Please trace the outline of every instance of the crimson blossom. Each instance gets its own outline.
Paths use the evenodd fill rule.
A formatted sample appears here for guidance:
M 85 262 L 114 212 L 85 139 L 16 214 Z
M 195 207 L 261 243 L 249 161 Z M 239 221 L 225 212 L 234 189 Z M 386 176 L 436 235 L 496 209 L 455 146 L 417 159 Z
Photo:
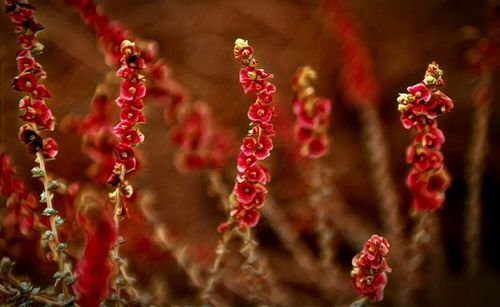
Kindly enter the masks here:
M 267 191 L 266 185 L 270 180 L 269 171 L 259 162 L 268 158 L 273 147 L 272 139 L 274 132 L 273 126 L 270 120 L 275 114 L 275 108 L 271 105 L 276 88 L 268 79 L 273 78 L 273 74 L 268 74 L 262 69 L 257 69 L 257 61 L 253 56 L 253 48 L 243 39 L 235 40 L 234 57 L 239 60 L 243 66 L 240 70 L 239 79 L 245 93 L 255 93 L 257 97 L 255 102 L 250 106 L 247 115 L 250 121 L 250 129 L 247 136 L 243 138 L 239 156 L 237 160 L 237 167 L 238 173 L 233 191 L 230 197 L 231 209 L 229 221 L 218 226 L 221 233 L 235 222 L 239 228 L 254 227 L 258 224 L 260 217 L 259 209 L 263 206 Z
M 398 103 L 398 109 L 401 114 L 401 122 L 406 129 L 412 128 L 418 132 L 413 141 L 407 149 L 406 160 L 411 165 L 405 183 L 413 194 L 412 207 L 418 211 L 432 211 L 443 206 L 445 193 L 451 182 L 451 178 L 444 165 L 444 157 L 441 148 L 445 140 L 444 134 L 437 126 L 436 118 L 441 114 L 450 112 L 453 107 L 453 103 L 451 99 L 438 89 L 444 85 L 443 72 L 436 62 L 429 64 L 423 81 L 407 88 L 408 93 L 401 93 L 397 99 Z
M 388 281 L 386 273 L 391 272 L 391 270 L 386 261 L 389 251 L 390 243 L 384 238 L 377 235 L 373 235 L 365 244 L 362 251 L 353 257 L 352 262 L 353 268 L 351 272 L 351 281 L 354 288 L 357 293 L 366 297 L 374 302 L 382 301 L 384 294 L 384 289 Z

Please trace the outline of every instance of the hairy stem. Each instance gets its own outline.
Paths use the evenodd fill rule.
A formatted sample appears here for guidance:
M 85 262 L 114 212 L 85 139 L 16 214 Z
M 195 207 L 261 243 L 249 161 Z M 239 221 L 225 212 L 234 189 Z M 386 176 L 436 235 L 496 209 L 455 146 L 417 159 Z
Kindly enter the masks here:
M 55 215 L 51 215 L 49 218 L 51 229 L 53 236 L 53 244 L 49 243 L 54 259 L 57 263 L 58 267 L 58 271 L 63 274 L 65 273 L 64 255 L 64 251 L 58 251 L 57 248 L 60 244 L 57 228 L 55 221 Z M 54 209 L 52 202 L 53 194 L 48 188 L 50 179 L 47 173 L 45 163 L 45 158 L 41 152 L 36 152 L 37 160 L 40 168 L 43 173 L 42 181 L 46 200 L 46 208 Z M 70 294 L 66 279 L 64 276 L 61 281 L 62 290 L 63 290 L 64 299 L 68 298 Z

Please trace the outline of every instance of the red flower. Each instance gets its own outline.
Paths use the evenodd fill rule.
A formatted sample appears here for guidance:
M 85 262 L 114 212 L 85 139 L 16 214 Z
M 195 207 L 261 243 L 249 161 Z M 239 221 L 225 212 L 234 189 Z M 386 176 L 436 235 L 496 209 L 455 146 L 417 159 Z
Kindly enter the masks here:
M 243 152 L 241 152 L 238 158 L 237 163 L 237 168 L 239 172 L 243 172 L 248 168 L 256 165 L 257 161 L 257 158 L 251 153 L 248 155 Z
M 266 123 L 270 121 L 273 115 L 274 111 L 274 107 L 263 105 L 258 102 L 254 102 L 250 107 L 248 111 L 248 117 L 251 121 L 258 122 L 256 121 L 262 122 L 266 122 Z
M 233 210 L 231 213 L 232 216 L 234 216 L 237 222 L 239 228 L 251 227 L 255 227 L 258 223 L 260 219 L 260 213 L 258 210 L 254 209 L 247 210 L 243 208 L 238 208 L 240 209 Z
M 262 167 L 257 164 L 254 165 L 249 167 L 246 170 L 240 174 L 241 179 L 243 180 L 247 180 L 252 183 L 265 183 L 266 179 L 267 178 L 266 173 Z
M 329 140 L 327 136 L 325 135 L 320 135 L 320 136 L 313 138 L 306 146 L 307 148 L 305 156 L 309 157 L 310 158 L 315 159 L 319 158 L 324 155 L 328 152 L 328 148 Z
M 53 138 L 48 138 L 43 141 L 43 148 L 42 152 L 45 158 L 55 158 L 58 152 L 58 146 L 56 142 Z
M 122 143 L 125 144 L 134 146 L 138 144 L 138 143 L 142 143 L 144 140 L 144 136 L 139 130 L 135 129 L 133 130 L 129 130 L 124 133 L 121 138 Z
M 142 111 L 128 107 L 125 107 L 121 110 L 120 115 L 120 119 L 123 121 L 128 121 L 132 123 L 144 123 L 145 121 L 144 115 L 143 115 Z
M 269 136 L 265 135 L 261 135 L 258 141 L 255 146 L 255 155 L 258 160 L 263 160 L 267 158 L 270 154 L 271 150 L 273 149 L 273 145 L 272 140 Z
M 407 91 L 414 96 L 415 100 L 417 103 L 421 102 L 428 103 L 431 97 L 431 91 L 426 85 L 422 83 L 418 83 L 417 85 L 411 86 L 407 88 Z
M 387 276 L 385 272 L 380 272 L 373 275 L 367 274 L 366 270 L 368 269 L 362 267 L 357 270 L 353 270 L 351 274 L 351 278 L 352 284 L 355 290 L 358 294 L 363 295 L 370 299 L 371 301 L 376 302 L 382 301 L 384 296 L 384 289 L 387 283 Z
M 116 136 L 121 137 L 128 131 L 132 130 L 133 128 L 133 124 L 129 121 L 127 120 L 123 120 L 113 128 L 113 130 Z
M 237 182 L 234 190 L 237 200 L 241 203 L 246 204 L 250 203 L 253 199 L 257 192 L 255 185 L 249 182 L 245 181 L 241 182 Z
M 12 87 L 14 90 L 24 92 L 30 93 L 36 88 L 38 84 L 38 80 L 37 79 L 33 74 L 29 73 L 26 73 L 22 74 L 18 75 L 20 76 L 15 77 Z
M 130 80 L 126 80 L 121 84 L 120 89 L 120 97 L 126 100 L 132 100 L 138 98 L 142 98 L 145 96 L 146 90 L 145 85 L 141 82 L 131 82 Z
M 21 99 L 19 104 L 19 108 L 25 112 L 25 113 L 19 117 L 25 121 L 34 123 L 41 129 L 47 129 L 52 130 L 54 125 L 54 119 L 51 110 L 47 106 L 43 100 L 37 99 L 33 99 L 28 96 L 25 97 Z
M 113 151 L 116 159 L 117 163 L 122 164 L 123 164 L 128 172 L 133 171 L 136 167 L 136 160 L 134 156 L 134 152 L 131 146 L 126 144 L 121 143 L 117 145 Z
M 255 209 L 259 209 L 264 205 L 264 201 L 266 197 L 268 192 L 265 186 L 258 184 L 260 185 L 255 185 L 256 190 L 257 192 L 251 202 L 247 203 L 248 204 L 242 203 L 239 204 L 243 209 L 248 210 Z

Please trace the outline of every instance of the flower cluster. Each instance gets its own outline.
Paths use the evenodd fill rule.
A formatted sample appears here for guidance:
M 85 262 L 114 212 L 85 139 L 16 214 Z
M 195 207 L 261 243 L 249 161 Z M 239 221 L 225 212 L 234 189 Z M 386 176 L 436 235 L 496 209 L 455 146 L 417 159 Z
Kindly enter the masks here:
M 373 235 L 365 244 L 362 251 L 353 257 L 352 262 L 353 268 L 351 272 L 351 281 L 354 288 L 357 293 L 366 297 L 375 302 L 382 301 L 384 294 L 384 289 L 387 283 L 387 273 L 392 271 L 388 265 L 386 259 L 388 255 L 390 245 L 386 239 L 377 235 Z
M 449 187 L 451 179 L 444 165 L 444 157 L 441 148 L 445 140 L 444 134 L 437 126 L 436 119 L 438 115 L 449 112 L 454 107 L 451 99 L 438 89 L 444 85 L 443 73 L 436 62 L 429 64 L 423 81 L 407 88 L 408 93 L 401 93 L 397 99 L 398 103 L 398 109 L 401 113 L 401 122 L 406 129 L 414 128 L 417 133 L 413 141 L 407 150 L 407 163 L 412 164 L 405 183 L 413 194 L 412 207 L 418 211 L 432 211 L 442 206 L 445 196 L 445 190 Z
M 361 104 L 373 104 L 378 102 L 380 89 L 373 70 L 373 64 L 368 50 L 360 39 L 354 22 L 342 4 L 340 0 L 325 0 L 325 10 L 329 16 L 331 32 L 334 39 L 338 42 L 340 49 L 340 56 L 342 64 L 342 73 L 343 89 L 347 99 L 350 103 L 358 105 Z
M 311 83 L 316 79 L 316 73 L 309 65 L 298 69 L 293 78 L 292 83 L 292 88 L 295 93 L 293 105 L 293 111 L 297 118 L 294 127 L 295 137 L 299 144 L 300 148 L 299 152 L 301 156 L 313 159 L 318 158 L 327 153 L 329 144 L 328 131 L 330 119 L 331 103 L 329 99 L 322 97 L 316 97 L 314 88 Z
M 179 147 L 176 158 L 176 166 L 181 170 L 191 170 L 203 168 L 219 168 L 224 166 L 231 153 L 231 145 L 229 137 L 223 131 L 215 129 L 212 120 L 209 107 L 204 102 L 199 102 L 194 104 L 177 125 L 173 126 L 169 132 L 171 141 Z
M 18 36 L 17 44 L 21 47 L 16 56 L 18 75 L 14 79 L 11 87 L 15 90 L 27 94 L 19 101 L 19 107 L 23 115 L 19 117 L 28 123 L 20 127 L 19 138 L 26 145 L 30 154 L 35 154 L 41 152 L 47 158 L 54 158 L 58 152 L 58 147 L 56 141 L 52 138 L 43 139 L 39 134 L 39 130 L 54 130 L 55 120 L 53 114 L 46 104 L 45 99 L 51 98 L 51 94 L 42 82 L 46 78 L 46 74 L 41 65 L 36 60 L 33 55 L 40 53 L 44 48 L 36 39 L 37 33 L 45 27 L 36 21 L 33 14 L 35 8 L 26 1 L 22 0 L 15 1 L 9 0 L 5 0 L 6 10 L 15 26 L 15 32 Z
M 0 151 L 0 196 L 7 199 L 6 204 L 8 211 L 4 213 L 2 220 L 2 229 L 6 230 L 13 229 L 17 226 L 20 232 L 26 235 L 40 222 L 40 216 L 36 212 L 38 205 L 36 198 L 30 193 L 28 191 L 25 185 L 16 175 L 15 169 L 12 165 L 10 158 L 6 153 Z
M 256 226 L 260 218 L 259 209 L 263 206 L 267 191 L 266 185 L 270 180 L 269 172 L 260 162 L 268 157 L 273 147 L 272 136 L 274 136 L 274 129 L 270 121 L 275 114 L 275 108 L 271 105 L 276 88 L 272 83 L 267 80 L 274 76 L 257 67 L 257 61 L 253 56 L 253 48 L 243 39 L 235 40 L 234 57 L 239 60 L 243 66 L 239 74 L 239 80 L 245 93 L 255 93 L 257 97 L 256 101 L 250 106 L 247 115 L 250 121 L 251 128 L 248 133 L 247 137 L 243 138 L 239 156 L 237 160 L 237 167 L 238 173 L 233 191 L 230 197 L 230 202 L 233 209 L 230 214 L 229 221 L 218 226 L 221 233 L 235 222 L 239 228 Z
M 124 178 L 126 173 L 130 173 L 136 169 L 136 160 L 133 148 L 144 141 L 144 137 L 137 127 L 138 124 L 146 123 L 143 112 L 144 103 L 142 98 L 146 95 L 145 78 L 140 74 L 145 68 L 145 64 L 144 60 L 141 56 L 141 51 L 132 41 L 124 40 L 121 45 L 121 50 L 122 56 L 121 61 L 122 65 L 118 70 L 116 75 L 123 79 L 120 88 L 120 95 L 116 100 L 116 104 L 121 108 L 120 117 L 120 121 L 113 129 L 115 134 L 121 141 L 114 147 L 115 165 L 111 175 L 108 179 L 108 183 L 115 187 L 119 187 L 121 196 L 128 198 L 132 195 L 132 189 Z

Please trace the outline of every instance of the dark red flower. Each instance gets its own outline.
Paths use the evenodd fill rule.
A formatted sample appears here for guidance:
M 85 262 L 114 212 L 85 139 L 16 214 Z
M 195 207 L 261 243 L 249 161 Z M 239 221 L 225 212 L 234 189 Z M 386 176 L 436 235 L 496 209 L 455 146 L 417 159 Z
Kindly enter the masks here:
M 48 138 L 43 141 L 43 148 L 42 152 L 45 158 L 55 158 L 58 152 L 58 146 L 56 142 L 53 138 Z
M 41 137 L 33 130 L 29 124 L 27 124 L 20 127 L 19 138 L 25 145 L 27 145 L 28 152 L 31 154 L 35 154 L 43 149 L 43 141 Z
M 128 172 L 133 171 L 136 167 L 136 160 L 134 156 L 134 152 L 131 146 L 126 144 L 121 143 L 117 145 L 113 151 L 116 159 L 117 163 L 124 165 L 126 169 Z
M 38 84 L 38 80 L 37 79 L 33 74 L 29 73 L 26 73 L 22 74 L 18 75 L 20 76 L 15 77 L 12 87 L 14 90 L 24 92 L 30 93 L 36 88 Z
M 245 181 L 241 182 L 237 182 L 234 190 L 237 200 L 241 203 L 246 204 L 250 203 L 253 199 L 257 192 L 255 185 L 249 182 Z

